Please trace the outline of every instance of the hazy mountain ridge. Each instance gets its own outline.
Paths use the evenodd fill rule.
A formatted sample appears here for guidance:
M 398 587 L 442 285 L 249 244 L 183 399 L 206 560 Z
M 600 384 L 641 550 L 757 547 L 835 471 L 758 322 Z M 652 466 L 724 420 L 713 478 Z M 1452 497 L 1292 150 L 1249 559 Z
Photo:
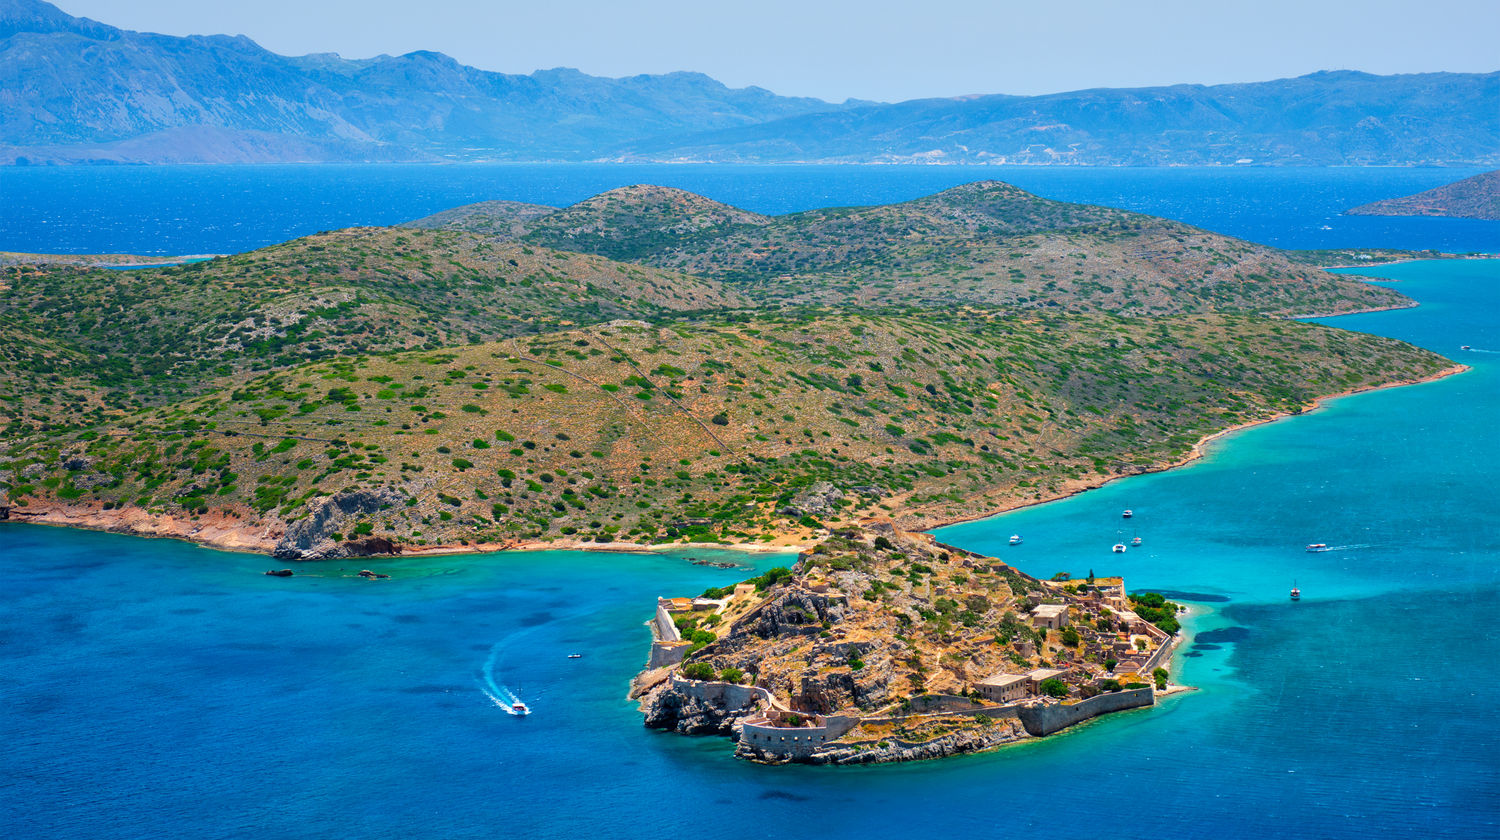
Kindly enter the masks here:
M 760 88 L 731 89 L 702 74 L 684 73 L 609 79 L 562 68 L 517 75 L 481 71 L 431 51 L 350 61 L 328 54 L 292 58 L 268 52 L 246 37 L 208 36 L 177 37 L 125 31 L 66 15 L 41 0 L 0 0 L 0 160 L 130 162 L 304 160 L 585 159 L 628 140 L 741 125 L 838 106 L 813 99 L 777 96 Z M 189 138 L 215 140 L 183 152 L 178 145 L 185 130 Z
M 517 161 L 905 162 L 1124 165 L 1191 164 L 1500 164 L 1500 74 L 1439 73 L 1392 76 L 1337 71 L 1251 84 L 1089 90 L 1030 97 L 998 95 L 916 100 L 889 105 L 778 96 L 757 87 L 731 89 L 702 74 L 683 72 L 609 79 L 562 68 L 519 75 L 482 71 L 430 50 L 350 61 L 329 53 L 290 57 L 270 53 L 242 35 L 177 37 L 127 31 L 65 14 L 42 0 L 0 0 L 0 163 L 512 160 Z

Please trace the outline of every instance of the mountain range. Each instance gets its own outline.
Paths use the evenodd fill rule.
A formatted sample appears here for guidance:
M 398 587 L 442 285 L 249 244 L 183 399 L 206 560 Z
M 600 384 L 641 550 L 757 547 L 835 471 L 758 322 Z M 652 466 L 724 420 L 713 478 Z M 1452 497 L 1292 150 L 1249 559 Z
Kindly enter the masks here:
M 732 89 L 703 74 L 684 72 L 605 79 L 562 67 L 521 76 L 480 70 L 429 50 L 352 61 L 330 53 L 293 57 L 271 53 L 244 36 L 171 36 L 130 31 L 72 16 L 41 0 L 0 0 L 0 164 L 342 161 L 630 161 L 1081 164 L 1088 165 L 1264 164 L 1287 165 L 1500 165 L 1500 74 L 1435 73 L 1389 76 L 1342 71 L 1250 84 L 1087 90 L 1041 96 L 992 95 L 882 103 L 786 97 L 755 87 Z

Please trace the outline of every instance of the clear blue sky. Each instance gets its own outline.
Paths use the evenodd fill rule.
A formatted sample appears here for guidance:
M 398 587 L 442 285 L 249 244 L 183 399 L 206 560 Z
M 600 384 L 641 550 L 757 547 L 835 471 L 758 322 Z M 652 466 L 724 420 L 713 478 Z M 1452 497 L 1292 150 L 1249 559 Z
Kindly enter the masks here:
M 702 71 L 732 86 L 759 85 L 781 94 L 885 100 L 984 93 L 1032 94 L 1085 88 L 1266 80 L 1326 69 L 1355 69 L 1378 73 L 1500 70 L 1500 0 L 1141 0 L 859 0 L 739 0 L 303 0 L 53 0 L 64 11 L 130 29 L 177 34 L 244 34 L 277 53 L 336 52 L 351 58 L 431 49 L 484 69 L 518 73 L 565 65 L 606 77 L 685 70 Z

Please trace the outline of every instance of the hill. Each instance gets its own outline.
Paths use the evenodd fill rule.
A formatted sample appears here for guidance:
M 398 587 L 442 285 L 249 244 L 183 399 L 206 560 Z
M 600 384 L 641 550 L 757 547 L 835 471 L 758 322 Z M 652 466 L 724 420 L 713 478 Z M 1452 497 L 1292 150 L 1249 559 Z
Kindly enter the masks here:
M 1477 175 L 1446 185 L 1412 195 L 1379 201 L 1353 208 L 1345 212 L 1350 215 L 1403 216 L 1437 216 L 1500 220 L 1500 169 Z
M 912 528 L 974 516 L 1180 461 L 1204 435 L 1301 409 L 1320 395 L 1430 377 L 1448 368 L 1444 359 L 1401 342 L 1266 316 L 1316 305 L 1338 312 L 1408 303 L 1398 293 L 1289 264 L 1280 253 L 1133 213 L 1049 202 L 993 182 L 896 205 L 762 217 L 679 191 L 647 186 L 613 191 L 562 210 L 503 204 L 450 212 L 443 223 L 495 231 L 356 227 L 197 264 L 119 271 L 15 259 L 0 272 L 0 409 L 6 421 L 0 490 L 57 521 L 200 538 L 302 558 L 434 545 L 797 539 L 824 526 L 880 515 Z M 634 255 L 646 265 L 557 249 L 542 242 Z M 1008 268 L 969 284 L 978 256 Z
M 954 304 L 1029 310 L 1107 311 L 1135 315 L 1225 311 L 1289 315 L 1342 312 L 1403 305 L 1399 294 L 1314 268 L 1293 255 L 1160 218 L 1113 209 L 1046 200 L 1002 182 L 975 182 L 908 202 L 882 206 L 822 209 L 766 218 L 675 189 L 636 187 L 613 190 L 562 210 L 517 219 L 514 208 L 463 207 L 442 221 L 435 216 L 417 223 L 464 229 L 504 229 L 504 239 L 593 253 L 716 279 L 765 304 L 873 308 L 897 306 L 946 307 Z

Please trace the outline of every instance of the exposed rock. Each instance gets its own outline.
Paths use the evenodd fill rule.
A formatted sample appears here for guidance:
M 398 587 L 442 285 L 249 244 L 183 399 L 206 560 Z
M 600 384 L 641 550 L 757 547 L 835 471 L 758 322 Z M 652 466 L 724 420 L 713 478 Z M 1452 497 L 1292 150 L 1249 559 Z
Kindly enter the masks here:
M 400 554 L 402 550 L 401 546 L 386 538 L 380 537 L 369 537 L 364 539 L 347 541 L 341 546 L 343 553 L 339 556 L 348 557 L 359 557 Z
M 375 490 L 360 490 L 341 493 L 314 504 L 306 518 L 290 524 L 272 554 L 278 559 L 311 560 L 365 555 L 352 553 L 349 543 L 337 544 L 332 541 L 331 535 L 340 531 L 343 523 L 351 517 L 376 513 L 385 507 L 399 503 L 403 500 L 402 495 L 388 487 Z
M 293 576 L 294 572 L 290 569 L 283 569 L 279 570 L 267 570 L 264 574 L 268 576 L 287 577 Z
M 826 515 L 836 511 L 838 502 L 844 498 L 844 493 L 831 483 L 824 481 L 815 483 L 794 498 L 790 504 L 781 509 L 781 513 L 792 516 L 803 516 L 807 515 L 818 516 Z
M 757 711 L 755 706 L 737 703 L 727 695 L 712 696 L 706 693 L 694 692 L 694 685 L 667 680 L 644 695 L 641 702 L 645 725 L 650 728 L 671 730 L 681 734 L 734 736 L 737 723 Z
M 821 765 L 844 765 L 927 760 L 986 750 L 1029 737 L 1017 722 L 1001 720 L 984 729 L 966 729 L 923 742 L 913 743 L 894 738 L 873 742 L 835 742 L 802 760 L 805 763 Z M 736 749 L 735 756 L 762 763 L 788 763 L 788 758 L 767 754 L 743 742 Z

